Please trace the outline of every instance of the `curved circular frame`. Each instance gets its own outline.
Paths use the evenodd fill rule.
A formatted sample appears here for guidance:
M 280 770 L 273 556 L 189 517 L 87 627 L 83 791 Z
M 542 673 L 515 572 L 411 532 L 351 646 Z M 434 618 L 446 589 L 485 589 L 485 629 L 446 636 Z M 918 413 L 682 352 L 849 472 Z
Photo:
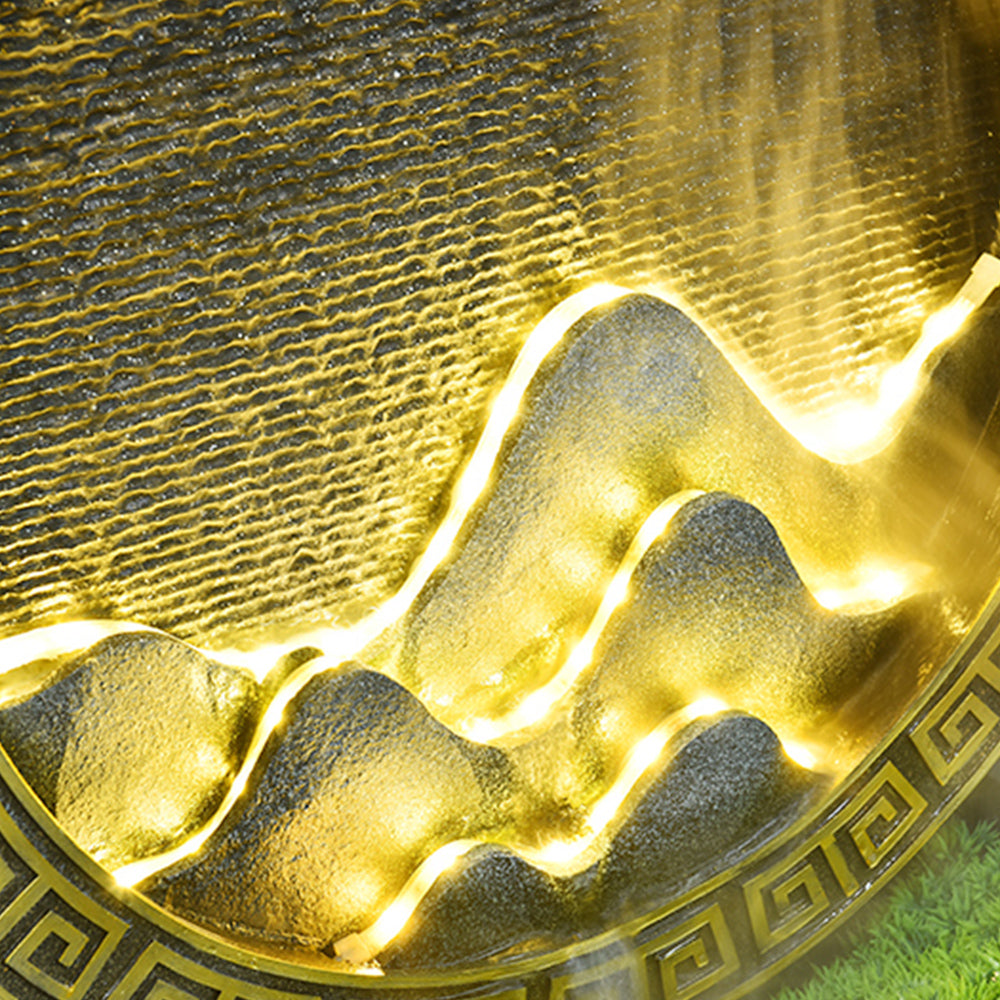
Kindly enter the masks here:
M 893 875 L 939 826 L 1000 756 L 1000 593 L 995 593 L 947 664 L 878 748 L 817 808 L 726 871 L 637 920 L 575 945 L 521 960 L 441 974 L 356 975 L 245 950 L 166 913 L 139 894 L 121 887 L 68 839 L 20 777 L 4 753 L 0 757 L 0 987 L 17 998 L 47 996 L 63 1000 L 99 996 L 115 1000 L 176 1000 L 188 997 L 276 1000 L 289 997 L 439 1000 L 472 996 L 511 1000 L 576 1000 L 600 984 L 617 996 L 647 999 L 738 997 L 778 971 L 830 931 Z

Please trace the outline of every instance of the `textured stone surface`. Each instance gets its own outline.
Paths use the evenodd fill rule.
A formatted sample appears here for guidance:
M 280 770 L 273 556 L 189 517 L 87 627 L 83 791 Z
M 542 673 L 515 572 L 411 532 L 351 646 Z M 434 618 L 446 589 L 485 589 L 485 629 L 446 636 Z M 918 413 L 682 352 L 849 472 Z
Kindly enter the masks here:
M 535 378 L 523 408 L 524 415 L 495 471 L 491 488 L 464 528 L 453 561 L 430 582 L 406 621 L 371 653 L 373 665 L 397 676 L 449 724 L 460 725 L 468 715 L 497 711 L 524 687 L 551 675 L 585 629 L 635 532 L 659 504 L 681 490 L 732 491 L 764 510 L 803 572 L 845 570 L 865 559 L 891 559 L 875 498 L 864 480 L 809 453 L 763 406 L 699 327 L 675 308 L 650 297 L 633 296 L 584 318 Z
M 0 710 L 0 741 L 29 783 L 75 841 L 110 869 L 164 849 L 205 822 L 216 808 L 240 764 L 259 712 L 258 688 L 250 675 L 211 661 L 173 638 L 149 634 L 128 634 L 105 639 L 83 654 L 65 675 L 32 697 Z
M 502 954 L 513 947 L 528 948 L 569 941 L 576 934 L 601 932 L 614 923 L 643 915 L 675 895 L 689 880 L 723 869 L 748 848 L 783 826 L 825 781 L 788 761 L 775 734 L 762 721 L 740 713 L 694 723 L 675 739 L 654 775 L 633 793 L 601 860 L 575 875 L 551 876 L 507 849 L 491 844 L 475 849 L 441 877 L 416 910 L 403 932 L 379 958 L 386 968 L 410 969 L 442 967 Z
M 721 698 L 728 706 L 756 714 L 789 739 L 809 741 L 864 677 L 880 667 L 879 636 L 899 613 L 892 610 L 874 615 L 838 615 L 819 606 L 802 583 L 771 523 L 758 509 L 732 496 L 713 494 L 691 501 L 647 552 L 633 576 L 630 598 L 612 617 L 595 652 L 592 671 L 584 683 L 573 712 L 572 726 L 583 760 L 600 775 L 616 772 L 630 748 L 666 716 L 705 695 Z
M 452 964 L 601 928 L 601 912 L 628 910 L 630 869 L 656 902 L 678 882 L 781 818 L 805 780 L 783 757 L 776 735 L 808 738 L 860 696 L 870 710 L 887 680 L 884 668 L 901 637 L 914 632 L 899 609 L 868 616 L 839 615 L 820 609 L 804 587 L 773 527 L 758 509 L 727 494 L 708 494 L 686 504 L 638 564 L 626 599 L 610 619 L 577 686 L 538 730 L 502 749 L 470 743 L 434 719 L 423 702 L 387 676 L 350 663 L 314 677 L 293 699 L 255 766 L 248 789 L 199 854 L 152 878 L 145 888 L 168 908 L 211 927 L 266 942 L 328 951 L 333 943 L 372 924 L 424 860 L 449 841 L 474 837 L 495 846 L 475 850 L 434 887 L 386 961 L 401 967 Z M 197 741 L 163 739 L 164 729 L 190 727 L 195 716 L 220 742 L 232 738 L 231 719 L 207 716 L 173 672 L 209 670 L 209 677 L 239 677 L 170 640 L 133 635 L 96 646 L 70 675 L 0 715 L 0 738 L 70 832 L 90 849 L 98 816 L 105 841 L 135 839 L 120 809 L 145 809 L 154 820 L 177 789 L 216 802 L 232 770 L 207 778 L 191 763 L 201 761 Z M 556 878 L 533 868 L 511 851 L 581 834 L 591 808 L 621 774 L 627 757 L 642 739 L 706 693 L 765 721 L 740 715 L 689 727 L 647 792 L 643 778 L 611 826 L 614 838 L 603 862 L 579 875 Z M 904 670 L 887 675 L 894 705 L 919 688 L 918 660 L 902 657 Z M 252 690 L 230 691 L 232 699 L 245 698 L 243 725 L 255 716 Z M 128 726 L 151 712 L 156 724 Z M 103 770 L 102 752 L 117 770 Z
M 201 921 L 252 936 L 322 947 L 372 921 L 392 900 L 418 863 L 444 843 L 496 825 L 503 813 L 508 775 L 501 753 L 462 741 L 434 720 L 411 694 L 384 676 L 364 670 L 349 670 L 315 677 L 289 705 L 287 726 L 273 734 L 243 809 L 194 860 L 158 878 L 148 887 L 151 894 L 173 909 Z
M 954 4 L 852 0 L 774 4 L 742 0 L 696 4 L 520 1 L 505 3 L 210 0 L 195 7 L 130 0 L 27 0 L 3 6 L 0 60 L 0 315 L 0 437 L 18 443 L 0 453 L 0 548 L 7 574 L 0 600 L 0 628 L 90 614 L 152 621 L 201 642 L 333 613 L 346 618 L 393 592 L 414 556 L 499 382 L 532 325 L 564 295 L 601 280 L 674 289 L 796 409 L 825 408 L 865 383 L 915 337 L 922 312 L 944 301 L 984 242 L 997 196 L 998 78 L 981 29 L 956 22 Z
M 566 5 L 549 16 L 543 5 L 380 4 L 344 14 L 336 4 L 209 3 L 200 9 L 125 3 L 28 3 L 4 13 L 2 148 L 7 205 L 0 219 L 0 283 L 5 285 L 0 424 L 8 431 L 0 535 L 7 573 L 0 611 L 5 626 L 79 614 L 126 614 L 212 638 L 334 616 L 350 620 L 393 591 L 419 549 L 495 388 L 529 326 L 566 292 L 607 277 L 677 286 L 794 408 L 822 410 L 861 387 L 914 338 L 923 311 L 946 297 L 981 244 L 973 221 L 996 196 L 996 60 L 972 61 L 948 5 L 883 3 Z M 933 451 L 918 441 L 926 498 L 913 491 L 912 466 L 877 483 L 893 516 L 906 490 L 907 542 L 927 537 L 978 564 L 971 601 L 996 577 L 975 519 L 944 506 L 956 484 L 970 490 L 987 524 L 995 524 L 995 466 L 966 462 L 965 437 L 944 428 Z M 57 706 L 43 698 L 11 716 L 11 741 L 29 746 L 40 792 L 94 819 L 120 782 L 92 789 L 93 749 L 112 740 L 77 724 L 93 707 L 73 691 Z M 678 869 L 696 861 L 671 836 L 686 806 L 663 784 L 670 806 L 642 814 L 669 832 L 656 843 L 622 831 L 602 871 L 609 910 L 631 895 L 614 881 L 613 857 L 656 882 L 664 840 Z M 775 684 L 777 706 L 794 712 L 838 704 L 846 661 L 821 655 L 815 677 L 754 620 L 738 627 L 803 688 L 792 696 Z M 729 742 L 707 755 L 738 783 L 715 788 L 707 768 L 696 769 L 697 786 L 745 817 L 778 786 L 757 774 L 748 733 L 745 761 Z M 575 624 L 544 606 L 540 633 L 502 666 L 524 671 L 557 659 Z M 196 767 L 176 776 L 202 810 L 217 792 L 218 749 L 212 741 Z M 621 425 L 642 409 L 642 392 L 683 382 L 684 363 L 656 361 L 636 382 Z M 576 557 L 594 541 L 585 530 L 540 572 L 542 582 L 588 574 Z M 157 699 L 163 725 L 190 740 L 197 699 Z M 127 690 L 111 719 L 129 742 L 145 716 Z M 676 406 L 664 424 L 684 438 L 686 393 L 668 392 Z M 699 485 L 728 488 L 725 449 Z M 801 513 L 843 529 L 837 507 L 827 501 Z M 472 642 L 472 683 L 497 674 Z M 368 730 L 393 741 L 370 717 L 353 738 L 374 758 Z M 778 490 L 801 473 L 762 459 Z M 616 507 L 634 484 L 617 482 L 597 499 Z M 496 630 L 505 641 L 515 619 L 497 604 Z M 481 869 L 530 881 L 490 856 Z M 477 781 L 500 765 L 473 754 Z M 878 637 L 899 628 L 900 617 L 880 620 Z M 131 762 L 124 769 L 141 787 L 148 774 Z M 431 649 L 430 670 L 455 671 Z M 855 648 L 851 636 L 828 644 L 835 653 Z M 179 749 L 167 738 L 148 762 Z
M 760 842 L 786 822 L 806 793 L 823 785 L 820 778 L 796 766 L 784 754 L 775 733 L 759 720 L 747 715 L 733 714 L 711 723 L 697 723 L 676 742 L 674 753 L 625 818 L 596 869 L 592 900 L 593 913 L 611 922 L 633 918 L 675 895 L 689 877 L 723 869 L 750 843 Z
M 718 492 L 697 498 L 683 507 L 637 565 L 627 596 L 606 625 L 588 668 L 540 729 L 502 749 L 470 743 L 434 719 L 423 702 L 387 676 L 350 663 L 318 675 L 295 696 L 257 761 L 247 790 L 201 852 L 151 879 L 145 887 L 163 905 L 206 926 L 259 941 L 321 951 L 375 922 L 426 858 L 450 841 L 474 837 L 485 842 L 435 885 L 385 959 L 394 968 L 451 965 L 567 939 L 663 902 L 683 881 L 788 820 L 800 795 L 818 783 L 787 762 L 777 737 L 807 739 L 833 723 L 858 737 L 836 714 L 857 699 L 855 719 L 875 705 L 884 722 L 880 689 L 900 704 L 919 688 L 919 641 L 900 659 L 904 670 L 884 672 L 904 637 L 917 634 L 903 607 L 872 615 L 838 615 L 818 607 L 800 580 L 771 522 L 753 505 Z M 69 832 L 110 866 L 170 843 L 173 827 L 156 839 L 147 829 L 191 800 L 186 830 L 218 800 L 241 756 L 234 751 L 227 767 L 205 773 L 225 747 L 242 748 L 257 711 L 257 691 L 243 675 L 211 663 L 182 644 L 161 637 L 125 636 L 96 645 L 69 674 L 27 700 L 0 712 L 0 739 Z M 515 850 L 579 836 L 594 804 L 613 784 L 639 741 L 706 694 L 746 713 L 691 725 L 668 753 L 656 777 L 642 779 L 603 836 L 612 838 L 599 863 L 576 875 L 553 876 L 528 864 Z M 928 598 L 921 607 L 933 619 L 938 605 Z
M 502 954 L 513 949 L 531 949 L 564 942 L 574 933 L 574 887 L 537 869 L 508 849 L 489 843 L 470 852 L 444 875 L 424 898 L 404 930 L 378 958 L 386 969 L 426 969 L 439 968 Z

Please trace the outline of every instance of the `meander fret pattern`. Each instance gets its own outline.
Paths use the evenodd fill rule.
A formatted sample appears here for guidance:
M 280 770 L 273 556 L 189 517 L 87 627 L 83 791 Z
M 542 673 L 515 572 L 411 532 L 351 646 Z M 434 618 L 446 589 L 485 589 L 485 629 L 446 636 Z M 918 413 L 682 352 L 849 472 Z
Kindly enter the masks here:
M 883 765 L 857 796 L 857 805 L 841 818 L 834 829 L 824 829 L 792 854 L 747 882 L 744 889 L 755 939 L 763 953 L 812 924 L 826 917 L 838 892 L 846 899 L 859 891 L 860 879 L 878 871 L 927 807 L 927 802 L 891 762 Z M 869 870 L 861 877 L 862 865 Z M 831 881 L 837 888 L 830 892 Z
M 88 996 L 88 990 L 98 972 L 116 948 L 128 925 L 117 916 L 106 911 L 65 880 L 51 878 L 45 869 L 33 870 L 25 857 L 18 855 L 6 838 L 0 847 L 0 877 L 4 907 L 0 917 L 0 938 L 3 961 L 0 977 L 1 996 L 48 996 L 64 1000 Z
M 880 755 L 827 809 L 819 820 L 790 836 L 743 871 L 707 884 L 696 894 L 573 954 L 553 953 L 549 966 L 537 959 L 456 983 L 351 977 L 292 968 L 212 944 L 166 917 L 157 924 L 142 911 L 121 906 L 97 882 L 91 884 L 53 842 L 28 835 L 22 827 L 31 822 L 17 798 L 0 815 L 0 1000 L 103 998 L 109 1000 L 327 1000 L 487 997 L 497 1000 L 596 1000 L 612 991 L 623 1000 L 705 1000 L 738 995 L 799 952 L 921 844 L 974 780 L 1000 756 L 1000 606 L 991 608 L 952 669 Z
M 215 1000 L 238 1000 L 242 998 L 259 1000 L 282 1000 L 290 994 L 241 983 L 210 973 L 203 967 L 170 951 L 167 947 L 159 943 L 153 943 L 141 956 L 110 996 L 110 1000 L 185 1000 L 209 996 Z
M 313 993 L 272 990 L 253 982 L 239 980 L 177 954 L 165 944 L 154 940 L 121 972 L 123 952 L 135 950 L 122 943 L 131 925 L 93 896 L 82 891 L 48 862 L 5 812 L 0 815 L 0 1000 L 49 997 L 59 1000 L 106 996 L 114 1000 L 286 1000 L 309 1000 Z M 109 992 L 97 979 L 112 968 L 117 984 Z

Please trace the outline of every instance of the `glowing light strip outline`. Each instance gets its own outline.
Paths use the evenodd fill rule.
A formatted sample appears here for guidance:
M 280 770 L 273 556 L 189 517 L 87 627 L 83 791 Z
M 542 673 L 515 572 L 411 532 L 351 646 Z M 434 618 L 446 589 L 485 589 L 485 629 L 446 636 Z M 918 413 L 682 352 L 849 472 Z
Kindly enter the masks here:
M 242 795 L 259 760 L 268 739 L 281 722 L 288 704 L 314 676 L 323 671 L 340 666 L 343 661 L 334 662 L 321 657 L 309 662 L 312 671 L 301 670 L 291 677 L 275 694 L 258 724 L 244 759 L 224 797 L 209 820 L 195 833 L 168 851 L 135 861 L 111 871 L 117 884 L 127 887 L 133 886 L 154 874 L 197 852 L 218 829 Z
M 63 656 L 71 652 L 88 648 L 105 639 L 120 634 L 136 633 L 169 634 L 153 627 L 131 622 L 108 619 L 86 619 L 35 628 L 0 640 L 0 645 L 5 663 L 0 668 L 0 675 L 6 674 L 19 667 L 38 660 L 50 659 Z
M 323 627 L 301 633 L 286 643 L 261 646 L 251 652 L 230 648 L 208 649 L 186 644 L 204 655 L 248 669 L 261 681 L 284 654 L 314 644 L 326 657 L 347 659 L 362 649 L 407 611 L 429 578 L 445 559 L 468 513 L 488 483 L 502 442 L 515 418 L 524 395 L 538 368 L 572 325 L 593 309 L 636 292 L 650 295 L 693 315 L 691 308 L 658 289 L 632 289 L 600 282 L 567 297 L 542 318 L 527 338 L 493 404 L 487 423 L 470 459 L 457 480 L 446 515 L 400 589 L 358 624 L 346 629 Z M 924 322 L 920 338 L 903 359 L 884 375 L 882 399 L 893 401 L 873 408 L 873 415 L 888 425 L 907 403 L 917 386 L 918 375 L 935 350 L 954 337 L 967 318 L 1000 286 L 1000 259 L 986 252 L 978 258 L 968 278 L 950 302 Z M 73 630 L 104 623 L 96 641 L 118 633 L 147 631 L 164 635 L 159 629 L 139 623 L 122 621 L 116 631 L 106 620 L 77 620 L 39 628 L 0 639 L 0 671 L 0 675 L 34 660 L 76 652 L 93 644 L 74 639 L 52 637 L 73 635 Z M 775 411 L 755 380 L 739 367 L 740 377 L 783 428 L 807 447 L 836 464 L 847 464 L 870 456 L 890 442 L 887 426 L 854 448 L 854 454 L 839 453 L 835 441 L 792 429 L 779 412 Z M 698 317 L 692 316 L 715 344 L 708 328 Z
M 706 494 L 702 489 L 690 489 L 677 492 L 659 505 L 646 519 L 633 539 L 603 596 L 601 602 L 584 635 L 575 646 L 558 672 L 547 682 L 530 693 L 514 708 L 503 715 L 476 719 L 455 727 L 460 736 L 475 742 L 487 743 L 541 722 L 566 694 L 591 662 L 597 643 L 613 613 L 626 599 L 637 566 L 653 543 L 662 536 L 674 518 L 686 504 Z
M 320 657 L 307 663 L 288 679 L 275 695 L 258 724 L 245 758 L 217 810 L 204 826 L 189 838 L 164 853 L 128 863 L 112 872 L 117 883 L 124 886 L 133 886 L 154 874 L 197 852 L 217 830 L 243 793 L 270 736 L 280 723 L 288 704 L 310 680 L 322 672 L 343 664 L 344 660 Z M 617 585 L 610 597 L 611 586 L 606 590 L 604 598 L 586 634 L 591 641 L 584 655 L 574 660 L 572 654 L 562 670 L 537 692 L 553 687 L 564 695 L 589 663 L 598 639 L 613 611 L 626 596 L 629 583 L 641 558 L 656 539 L 661 536 L 676 514 L 690 501 L 706 494 L 698 490 L 679 491 L 657 507 L 641 526 L 612 582 Z M 544 714 L 532 721 L 539 722 L 554 706 L 554 699 L 546 704 Z M 674 724 L 673 720 L 687 709 L 670 716 L 663 725 L 668 727 Z M 611 789 L 618 788 L 622 779 L 620 775 Z M 522 725 L 510 725 L 505 731 L 510 732 Z
M 471 457 L 457 479 L 446 515 L 398 591 L 356 625 L 341 630 L 327 626 L 301 632 L 285 643 L 263 645 L 249 652 L 232 648 L 208 649 L 184 643 L 204 656 L 248 669 L 258 681 L 263 680 L 281 657 L 306 646 L 316 646 L 327 659 L 348 660 L 405 615 L 431 575 L 444 562 L 468 514 L 489 483 L 500 448 L 516 418 L 528 388 L 539 367 L 572 326 L 593 309 L 634 293 L 630 289 L 610 284 L 594 284 L 566 298 L 545 315 L 529 334 L 491 407 L 490 414 Z M 110 619 L 76 620 L 33 629 L 0 640 L 0 675 L 39 659 L 69 655 L 116 634 L 145 631 L 165 635 L 161 630 L 137 622 L 121 621 L 116 628 Z
M 130 863 L 112 872 L 119 885 L 131 886 L 198 851 L 221 824 L 243 792 L 271 733 L 280 723 L 289 702 L 318 674 L 347 661 L 403 616 L 433 573 L 444 560 L 469 512 L 489 483 L 501 445 L 514 421 L 529 386 L 540 365 L 578 320 L 598 306 L 633 293 L 619 286 L 597 284 L 566 299 L 547 314 L 532 331 L 495 400 L 483 432 L 453 491 L 448 512 L 399 591 L 358 625 L 342 632 L 333 654 L 328 641 L 314 643 L 325 654 L 307 662 L 284 682 L 261 718 L 244 761 L 225 796 L 210 820 L 195 834 L 167 852 Z M 257 658 L 258 668 L 254 675 L 260 677 L 259 659 L 265 655 L 277 657 L 290 650 L 288 645 L 258 649 L 251 656 Z M 314 644 L 309 640 L 330 635 L 329 628 L 298 636 L 292 650 Z M 227 658 L 224 650 L 208 654 L 219 659 Z M 237 654 L 246 666 L 247 654 Z
M 493 844 L 506 847 L 530 864 L 550 874 L 567 875 L 580 868 L 581 859 L 588 860 L 588 852 L 609 827 L 640 780 L 659 760 L 669 740 L 696 719 L 718 714 L 729 707 L 717 698 L 706 696 L 673 713 L 633 747 L 618 777 L 609 790 L 591 806 L 584 834 L 572 841 L 556 842 L 539 849 L 487 839 L 466 839 L 450 842 L 437 849 L 420 864 L 391 903 L 370 926 L 335 942 L 334 949 L 338 956 L 356 965 L 364 965 L 377 956 L 404 928 L 423 899 L 440 877 L 475 847 Z
M 946 305 L 925 319 L 918 339 L 903 358 L 884 373 L 879 383 L 875 403 L 849 406 L 823 426 L 811 427 L 806 424 L 795 431 L 775 412 L 776 418 L 810 450 L 836 464 L 851 465 L 872 457 L 888 446 L 899 432 L 905 411 L 914 400 L 928 361 L 940 347 L 954 339 L 967 320 L 1000 286 L 1000 258 L 984 251 L 977 259 L 963 285 Z M 769 404 L 758 394 L 764 406 Z
M 324 654 L 306 663 L 283 684 L 264 713 L 244 762 L 218 809 L 207 825 L 170 852 L 126 865 L 113 873 L 119 884 L 129 886 L 197 851 L 217 829 L 243 791 L 269 735 L 280 722 L 288 703 L 316 674 L 347 661 L 406 613 L 429 578 L 446 558 L 468 514 L 490 480 L 502 442 L 515 419 L 529 384 L 543 361 L 575 323 L 593 309 L 635 292 L 621 286 L 603 283 L 587 287 L 557 304 L 532 330 L 494 402 L 482 434 L 453 491 L 446 515 L 399 590 L 354 627 L 338 630 L 325 627 L 299 634 L 293 642 L 263 646 L 249 653 L 234 649 L 206 650 L 184 643 L 213 659 L 226 660 L 249 670 L 261 681 L 285 653 L 314 644 Z M 955 334 L 967 317 L 1000 284 L 1000 274 L 993 274 L 997 259 L 984 253 L 959 293 L 940 314 L 953 310 L 948 332 L 937 329 L 933 347 L 921 347 L 923 336 L 898 367 L 919 353 L 921 366 L 934 349 Z M 46 633 L 39 647 L 54 656 L 53 637 L 99 620 L 62 623 L 0 639 L 0 657 L 10 649 L 31 649 L 33 633 Z M 137 623 L 123 622 L 117 632 L 101 631 L 100 639 L 121 633 L 146 631 L 161 634 L 160 630 Z M 803 438 L 792 431 L 758 391 L 754 394 L 786 430 L 802 442 Z M 986 257 L 992 283 L 986 291 L 980 265 Z M 31 659 L 9 663 L 0 674 L 42 657 L 22 652 Z M 972 301 L 968 289 L 975 283 L 977 300 L 970 310 L 954 304 Z M 902 409 L 909 397 L 903 398 L 892 415 Z M 667 297 L 656 291 L 655 296 L 671 305 Z M 64 648 L 65 655 L 85 647 Z M 924 325 L 925 331 L 934 319 L 932 315 Z
M 315 645 L 327 658 L 347 660 L 367 646 L 406 614 L 433 573 L 444 563 L 469 513 L 490 482 L 502 444 L 515 421 L 530 384 L 544 360 L 562 340 L 569 329 L 592 310 L 634 293 L 625 287 L 603 283 L 588 287 L 564 299 L 543 317 L 528 336 L 490 408 L 490 414 L 469 460 L 459 475 L 451 494 L 447 513 L 398 591 L 355 626 L 340 631 L 324 627 L 297 635 L 293 643 L 262 647 L 250 654 L 236 652 L 243 662 L 256 661 L 255 675 L 261 676 L 260 658 L 268 657 L 270 662 L 294 649 Z M 221 657 L 227 650 L 214 654 Z
M 217 830 L 241 796 L 272 732 L 281 723 L 287 705 L 313 677 L 348 660 L 404 615 L 434 571 L 443 563 L 467 515 L 489 482 L 499 450 L 516 416 L 529 386 L 542 362 L 577 321 L 595 308 L 632 293 L 629 289 L 612 285 L 594 285 L 562 301 L 538 323 L 526 341 L 492 407 L 483 432 L 454 489 L 447 514 L 400 590 L 358 625 L 341 631 L 332 656 L 329 650 L 331 629 L 326 628 L 298 635 L 294 643 L 262 647 L 248 654 L 237 650 L 196 650 L 214 659 L 236 662 L 262 679 L 284 653 L 310 645 L 313 638 L 325 654 L 307 662 L 281 685 L 259 722 L 243 762 L 218 808 L 205 826 L 167 852 L 124 865 L 112 873 L 118 885 L 131 886 L 197 852 Z M 72 622 L 33 630 L 0 642 L 0 656 L 9 641 L 28 658 L 17 665 L 39 658 L 36 649 L 51 655 L 58 649 L 57 637 L 78 635 L 77 627 L 88 623 Z M 119 632 L 158 631 L 138 624 L 123 622 Z M 93 631 L 101 638 L 116 634 L 103 627 Z M 71 653 L 87 647 L 69 645 L 62 652 Z M 31 638 L 38 632 L 39 645 L 32 647 Z

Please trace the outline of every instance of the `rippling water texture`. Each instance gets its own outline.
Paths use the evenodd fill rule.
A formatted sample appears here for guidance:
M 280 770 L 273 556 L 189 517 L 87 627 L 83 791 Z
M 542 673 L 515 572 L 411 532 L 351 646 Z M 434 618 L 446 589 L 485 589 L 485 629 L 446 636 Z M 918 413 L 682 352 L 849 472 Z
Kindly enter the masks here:
M 322 3 L 234 2 L 198 4 L 107 1 L 7 5 L 0 14 L 0 550 L 0 631 L 72 616 L 142 619 L 201 643 L 227 642 L 305 620 L 351 622 L 397 588 L 446 502 L 447 489 L 526 333 L 557 301 L 599 279 L 673 291 L 686 299 L 705 327 L 794 412 L 826 407 L 906 350 L 927 310 L 944 303 L 984 244 L 997 189 L 996 74 L 968 28 L 946 5 L 818 0 L 808 3 Z

